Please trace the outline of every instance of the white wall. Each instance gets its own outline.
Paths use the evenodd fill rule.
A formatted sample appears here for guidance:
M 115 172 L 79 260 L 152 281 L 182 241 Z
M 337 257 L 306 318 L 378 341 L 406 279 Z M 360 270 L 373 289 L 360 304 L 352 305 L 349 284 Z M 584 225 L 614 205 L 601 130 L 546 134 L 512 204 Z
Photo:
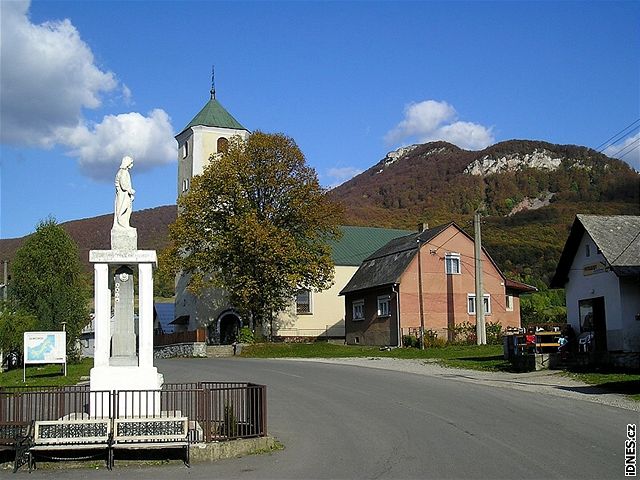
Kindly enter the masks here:
M 576 333 L 580 333 L 580 322 L 578 305 L 579 301 L 599 297 L 604 297 L 605 307 L 605 314 L 607 329 L 607 340 L 608 350 L 624 350 L 621 293 L 618 278 L 612 271 L 605 271 L 601 268 L 596 269 L 591 275 L 585 275 L 585 268 L 605 261 L 603 256 L 597 252 L 597 247 L 589 235 L 585 233 L 574 258 L 568 276 L 569 281 L 565 286 L 568 322 L 572 325 Z M 590 243 L 590 256 L 586 257 L 586 243 Z

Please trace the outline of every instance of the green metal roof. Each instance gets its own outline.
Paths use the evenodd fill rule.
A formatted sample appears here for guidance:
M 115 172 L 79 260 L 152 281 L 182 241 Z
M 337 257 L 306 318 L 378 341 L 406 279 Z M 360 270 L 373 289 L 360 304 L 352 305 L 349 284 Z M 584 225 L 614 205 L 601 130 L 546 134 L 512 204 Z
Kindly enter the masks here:
M 391 240 L 414 232 L 403 230 L 368 227 L 346 226 L 341 226 L 342 238 L 339 240 L 331 242 L 333 260 L 336 265 L 349 266 L 358 266 L 368 257 L 373 253 L 385 245 Z
M 191 127 L 197 125 L 201 126 L 216 127 L 243 130 L 247 130 L 233 116 L 227 112 L 223 106 L 212 96 L 212 97 L 203 108 L 182 131 L 186 130 Z

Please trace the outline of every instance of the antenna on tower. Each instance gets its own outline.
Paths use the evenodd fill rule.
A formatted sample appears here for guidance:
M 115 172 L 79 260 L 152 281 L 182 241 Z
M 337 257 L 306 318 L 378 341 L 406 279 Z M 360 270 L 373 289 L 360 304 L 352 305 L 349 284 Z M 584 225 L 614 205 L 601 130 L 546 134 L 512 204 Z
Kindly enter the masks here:
M 215 99 L 216 98 L 215 81 L 215 76 L 214 65 L 212 65 L 211 76 L 211 92 L 210 90 L 211 95 L 211 99 Z

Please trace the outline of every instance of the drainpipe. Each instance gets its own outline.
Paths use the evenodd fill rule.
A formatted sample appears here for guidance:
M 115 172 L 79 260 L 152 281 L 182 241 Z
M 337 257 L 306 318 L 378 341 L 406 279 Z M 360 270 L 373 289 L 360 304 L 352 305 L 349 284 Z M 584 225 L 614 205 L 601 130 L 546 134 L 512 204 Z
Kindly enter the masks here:
M 402 347 L 402 342 L 400 326 L 400 307 L 399 288 L 397 291 L 396 288 L 400 286 L 397 284 L 392 284 L 392 290 L 395 294 L 396 298 L 396 309 L 397 331 L 397 347 Z

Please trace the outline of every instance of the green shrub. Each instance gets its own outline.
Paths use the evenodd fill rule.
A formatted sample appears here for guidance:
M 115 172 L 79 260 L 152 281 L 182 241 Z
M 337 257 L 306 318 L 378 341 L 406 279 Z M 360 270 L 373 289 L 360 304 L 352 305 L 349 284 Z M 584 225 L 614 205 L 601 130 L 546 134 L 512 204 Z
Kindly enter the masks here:
M 497 345 L 502 343 L 502 338 L 503 332 L 502 325 L 498 322 L 487 322 L 486 325 L 486 334 L 487 344 L 493 345 Z
M 240 343 L 251 344 L 255 342 L 255 338 L 253 333 L 249 327 L 242 327 L 240 330 L 238 339 Z
M 413 347 L 417 347 L 419 346 L 419 342 L 417 337 L 413 335 L 403 335 L 402 338 L 402 342 L 403 346 L 408 348 Z
M 476 332 L 476 325 L 469 322 L 464 322 L 459 324 L 454 325 L 450 330 L 453 336 L 452 343 L 459 345 L 472 345 L 477 343 L 476 341 L 477 337 Z

